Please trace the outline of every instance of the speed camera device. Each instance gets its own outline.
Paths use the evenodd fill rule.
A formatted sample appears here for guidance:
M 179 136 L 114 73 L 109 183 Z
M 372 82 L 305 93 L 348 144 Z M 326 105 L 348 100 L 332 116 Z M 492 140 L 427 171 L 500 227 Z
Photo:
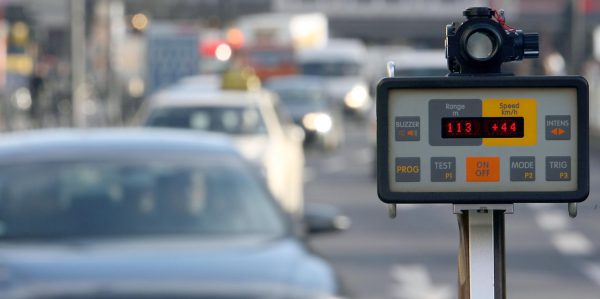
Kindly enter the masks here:
M 588 111 L 588 84 L 581 76 L 512 76 L 499 73 L 502 62 L 537 56 L 537 35 L 524 33 L 506 26 L 491 17 L 496 13 L 488 9 L 477 8 L 464 11 L 468 20 L 459 26 L 449 24 L 446 50 L 450 74 L 445 77 L 392 77 L 383 79 L 377 87 L 377 137 L 378 193 L 381 200 L 387 203 L 470 203 L 573 202 L 583 201 L 589 193 Z
M 499 73 L 502 63 L 521 60 L 525 58 L 537 58 L 539 54 L 539 37 L 537 33 L 526 33 L 506 25 L 503 14 L 486 7 L 475 7 L 467 9 L 462 13 L 468 20 L 457 26 L 455 23 L 446 26 L 446 54 L 449 70 L 455 73 Z

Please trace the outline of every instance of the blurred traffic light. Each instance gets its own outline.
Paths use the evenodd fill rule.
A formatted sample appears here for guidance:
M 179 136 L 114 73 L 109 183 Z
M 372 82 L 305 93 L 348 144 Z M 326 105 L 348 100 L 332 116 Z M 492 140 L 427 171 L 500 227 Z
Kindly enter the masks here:
M 149 23 L 149 19 L 148 18 L 145 14 L 141 13 L 137 13 L 131 18 L 131 22 L 132 28 L 138 31 L 144 31 L 147 27 Z

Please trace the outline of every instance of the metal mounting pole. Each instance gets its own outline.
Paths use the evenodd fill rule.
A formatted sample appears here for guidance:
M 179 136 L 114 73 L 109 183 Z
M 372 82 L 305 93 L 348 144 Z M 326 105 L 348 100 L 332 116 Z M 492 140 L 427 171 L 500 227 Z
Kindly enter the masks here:
M 71 34 L 71 77 L 72 109 L 72 122 L 75 127 L 87 127 L 85 107 L 87 97 L 86 78 L 86 39 L 85 20 L 86 16 L 85 1 L 77 0 L 70 0 Z
M 578 203 L 574 202 L 572 203 L 568 203 L 568 211 L 569 215 L 571 218 L 575 218 L 576 217 L 578 213 L 577 204 Z
M 388 77 L 395 77 L 395 63 L 394 61 L 391 61 L 387 62 L 386 67 Z M 389 204 L 388 207 L 388 214 L 391 219 L 392 219 L 396 218 L 397 214 L 397 208 L 396 204 Z
M 505 237 L 505 228 L 504 213 L 513 213 L 514 208 L 512 204 L 506 205 L 453 205 L 454 211 L 458 218 L 460 238 L 458 260 L 458 267 L 459 299 L 478 299 L 482 298 L 499 299 L 506 299 Z

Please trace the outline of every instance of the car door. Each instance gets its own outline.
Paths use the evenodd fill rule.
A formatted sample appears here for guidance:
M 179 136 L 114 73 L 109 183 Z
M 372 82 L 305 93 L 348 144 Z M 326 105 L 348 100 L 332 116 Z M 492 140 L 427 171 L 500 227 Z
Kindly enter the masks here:
M 302 129 L 296 126 L 281 108 L 276 96 L 270 93 L 265 93 L 266 98 L 263 102 L 263 109 L 266 123 L 268 127 L 270 138 L 273 143 L 273 150 L 271 153 L 274 164 L 272 168 L 273 174 L 279 176 L 276 180 L 282 185 L 275 187 L 284 199 L 284 206 L 295 215 L 301 215 L 303 203 L 303 179 L 304 161 L 303 142 L 304 134 Z

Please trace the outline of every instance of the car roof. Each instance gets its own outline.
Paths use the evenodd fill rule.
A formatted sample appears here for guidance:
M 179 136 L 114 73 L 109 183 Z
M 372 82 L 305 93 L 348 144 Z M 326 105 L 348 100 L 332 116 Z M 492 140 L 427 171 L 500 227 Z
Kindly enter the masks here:
M 33 161 L 76 158 L 87 158 L 141 156 L 146 154 L 155 155 L 170 155 L 174 157 L 180 154 L 217 155 L 223 155 L 240 156 L 232 143 L 225 135 L 206 132 L 165 129 L 137 128 L 105 128 L 101 129 L 48 129 L 27 131 L 0 135 L 0 163 L 4 164 L 16 161 Z
M 280 76 L 269 78 L 265 83 L 265 88 L 277 90 L 283 88 L 299 88 L 297 89 L 306 88 L 308 84 L 311 87 L 325 87 L 322 77 L 317 76 L 303 75 L 291 75 L 289 76 Z
M 173 85 L 168 89 L 186 90 L 193 90 L 212 91 L 219 90 L 221 86 L 221 78 L 216 75 L 197 75 L 193 76 L 184 77 L 179 80 Z
M 326 62 L 349 61 L 360 63 L 362 62 L 367 53 L 366 47 L 359 40 L 351 39 L 333 39 L 335 40 L 330 40 L 327 46 L 323 48 L 307 49 L 300 50 L 297 54 L 298 59 L 301 63 L 312 62 Z
M 251 91 L 229 90 L 206 90 L 178 89 L 175 88 L 162 91 L 156 94 L 150 98 L 150 107 L 185 107 L 196 106 L 200 107 L 204 106 L 233 107 L 256 105 L 262 102 L 271 99 L 266 91 Z

